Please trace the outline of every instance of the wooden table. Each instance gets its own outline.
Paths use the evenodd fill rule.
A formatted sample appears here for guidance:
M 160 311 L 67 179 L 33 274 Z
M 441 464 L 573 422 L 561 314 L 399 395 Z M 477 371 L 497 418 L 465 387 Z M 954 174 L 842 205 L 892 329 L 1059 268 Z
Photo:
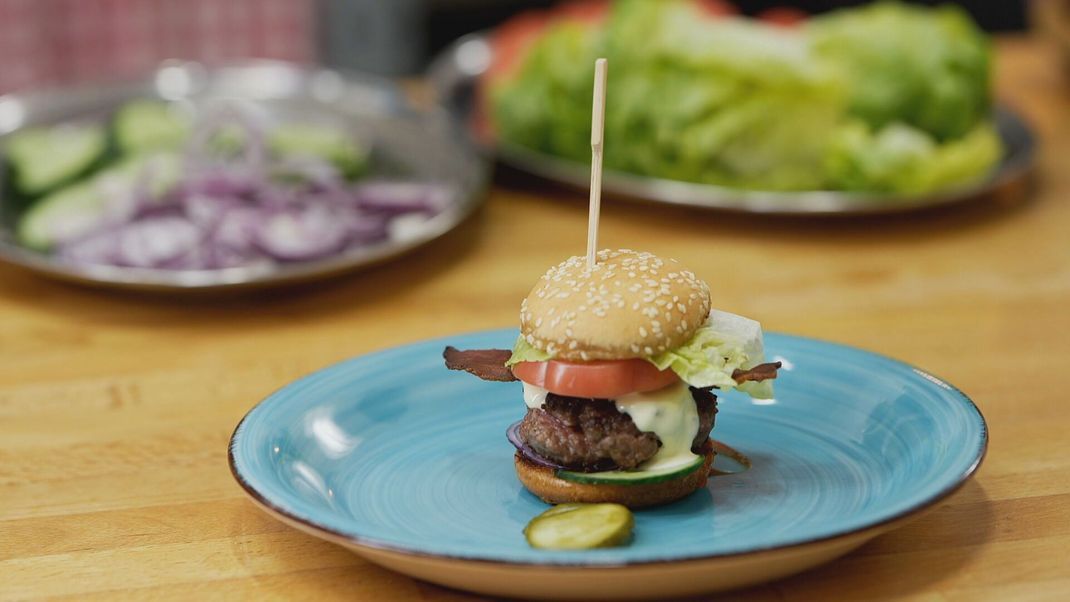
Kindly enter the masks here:
M 227 300 L 178 301 L 108 294 L 53 283 L 13 269 L 0 268 L 0 599 L 64 596 L 80 599 L 198 599 L 205 595 L 265 599 L 400 599 L 463 600 L 470 596 L 410 580 L 273 521 L 244 498 L 226 468 L 226 443 L 235 424 L 254 403 L 289 380 L 348 356 L 427 337 L 516 324 L 519 300 L 548 265 L 584 250 L 585 197 L 516 185 L 494 188 L 486 209 L 447 239 L 394 264 L 315 288 Z M 734 595 L 755 600 L 913 597 L 926 600 L 1070 598 L 1070 205 L 1070 97 L 1067 84 L 1044 49 L 1024 39 L 1005 39 L 999 44 L 999 95 L 1030 118 L 1041 137 L 1039 188 L 1031 203 L 944 212 L 904 219 L 828 222 L 751 219 L 613 203 L 603 206 L 602 241 L 606 246 L 630 246 L 680 258 L 711 283 L 716 306 L 760 318 L 768 329 L 816 336 L 873 349 L 924 367 L 960 386 L 978 402 L 992 427 L 990 453 L 977 478 L 927 516 L 822 569 Z

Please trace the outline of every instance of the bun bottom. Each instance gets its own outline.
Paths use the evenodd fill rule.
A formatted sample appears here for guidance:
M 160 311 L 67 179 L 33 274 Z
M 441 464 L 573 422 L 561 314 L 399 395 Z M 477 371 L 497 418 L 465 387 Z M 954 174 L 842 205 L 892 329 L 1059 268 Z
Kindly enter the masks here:
M 716 454 L 708 441 L 702 449 L 705 461 L 702 467 L 679 478 L 656 483 L 632 484 L 595 484 L 577 483 L 559 478 L 555 474 L 555 469 L 534 463 L 517 453 L 514 458 L 517 474 L 524 487 L 546 502 L 551 504 L 572 503 L 617 503 L 632 508 L 650 507 L 676 501 L 705 486 Z

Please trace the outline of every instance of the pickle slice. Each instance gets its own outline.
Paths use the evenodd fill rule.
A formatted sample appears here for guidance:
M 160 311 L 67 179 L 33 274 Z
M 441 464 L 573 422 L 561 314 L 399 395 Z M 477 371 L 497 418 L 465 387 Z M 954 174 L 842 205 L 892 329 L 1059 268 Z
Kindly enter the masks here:
M 566 503 L 555 505 L 543 512 L 538 516 L 543 518 L 566 512 L 567 512 L 581 508 L 589 505 L 590 504 L 578 503 Z
M 551 508 L 533 519 L 524 530 L 525 537 L 532 547 L 544 549 L 589 549 L 622 545 L 630 539 L 634 521 L 633 515 L 624 505 L 601 503 L 599 504 L 565 504 Z

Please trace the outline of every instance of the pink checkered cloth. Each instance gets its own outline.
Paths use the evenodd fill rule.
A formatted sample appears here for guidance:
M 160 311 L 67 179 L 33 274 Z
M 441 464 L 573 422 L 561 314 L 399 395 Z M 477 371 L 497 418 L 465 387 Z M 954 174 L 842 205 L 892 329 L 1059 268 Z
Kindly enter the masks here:
M 252 57 L 308 62 L 314 59 L 315 0 L 0 0 L 0 93 L 42 86 L 131 77 L 144 73 L 166 58 L 199 60 L 211 64 L 233 59 Z

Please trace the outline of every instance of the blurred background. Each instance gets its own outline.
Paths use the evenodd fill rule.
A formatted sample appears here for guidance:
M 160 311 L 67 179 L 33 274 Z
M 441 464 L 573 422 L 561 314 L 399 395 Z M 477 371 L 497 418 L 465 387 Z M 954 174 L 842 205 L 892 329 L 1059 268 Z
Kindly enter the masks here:
M 435 52 L 463 34 L 493 26 L 520 10 L 552 6 L 550 0 L 0 0 L 0 55 L 6 59 L 0 74 L 0 93 L 38 86 L 130 77 L 144 72 L 165 58 L 197 59 L 211 64 L 235 58 L 260 57 L 319 63 L 389 75 L 406 75 L 421 72 Z M 959 3 L 988 31 L 1015 31 L 1027 28 L 1029 8 L 1024 0 L 999 1 L 973 0 Z M 773 9 L 795 6 L 813 13 L 862 3 L 828 0 L 811 1 L 747 0 L 736 3 L 742 13 L 754 15 Z M 1055 4 L 1062 0 L 1038 0 Z

